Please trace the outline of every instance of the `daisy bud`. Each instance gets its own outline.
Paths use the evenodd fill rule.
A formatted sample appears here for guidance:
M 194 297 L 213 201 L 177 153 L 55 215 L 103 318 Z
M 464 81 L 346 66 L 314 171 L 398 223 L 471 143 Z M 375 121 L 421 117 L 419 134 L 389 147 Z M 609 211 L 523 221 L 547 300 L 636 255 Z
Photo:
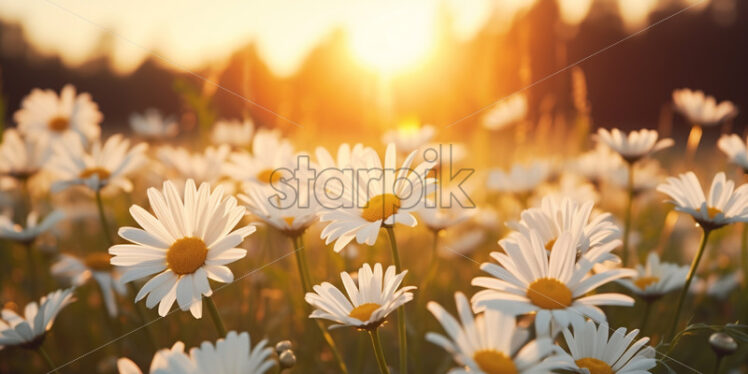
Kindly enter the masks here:
M 283 352 L 288 350 L 292 350 L 293 346 L 292 342 L 289 340 L 284 340 L 279 342 L 275 345 L 275 347 L 276 353 L 280 355 Z
M 296 359 L 295 355 L 292 350 L 288 349 L 279 354 L 279 361 L 281 368 L 281 370 L 291 368 L 295 365 L 296 361 Z
M 738 345 L 734 338 L 727 334 L 723 332 L 716 332 L 711 334 L 709 338 L 709 343 L 716 355 L 720 357 L 730 355 L 736 352 Z

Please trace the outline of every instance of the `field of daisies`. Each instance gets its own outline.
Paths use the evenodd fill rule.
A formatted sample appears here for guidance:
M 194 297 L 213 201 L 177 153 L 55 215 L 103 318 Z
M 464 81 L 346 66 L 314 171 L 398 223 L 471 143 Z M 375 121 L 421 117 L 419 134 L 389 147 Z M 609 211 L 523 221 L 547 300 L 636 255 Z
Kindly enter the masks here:
M 183 133 L 179 122 L 154 110 L 132 115 L 129 129 L 115 134 L 107 128 L 94 98 L 70 85 L 60 89 L 33 89 L 14 112 L 0 144 L 0 306 L 0 373 L 483 373 L 487 374 L 544 373 L 633 374 L 650 373 L 742 373 L 748 369 L 748 199 L 746 141 L 731 130 L 738 108 L 694 89 L 675 89 L 670 104 L 682 129 L 676 131 L 592 129 L 587 99 L 577 91 L 573 119 L 563 124 L 526 121 L 527 101 L 520 93 L 500 102 L 481 116 L 482 127 L 471 127 L 467 138 L 454 142 L 438 127 L 416 123 L 392 128 L 370 143 L 300 148 L 311 141 L 247 118 L 218 120 L 201 133 Z

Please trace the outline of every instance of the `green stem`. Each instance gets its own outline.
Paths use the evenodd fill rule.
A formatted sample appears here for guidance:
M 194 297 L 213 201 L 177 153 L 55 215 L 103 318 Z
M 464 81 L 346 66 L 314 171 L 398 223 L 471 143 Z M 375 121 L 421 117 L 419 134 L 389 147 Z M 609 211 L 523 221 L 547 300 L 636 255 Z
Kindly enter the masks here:
M 206 303 L 208 307 L 209 312 L 216 328 L 219 338 L 224 338 L 227 334 L 227 332 L 218 310 L 212 298 L 210 297 L 205 297 Z
M 628 265 L 629 249 L 629 240 L 631 225 L 632 210 L 634 193 L 634 165 L 632 162 L 628 162 L 628 172 L 627 195 L 627 200 L 625 210 L 624 227 L 622 251 L 622 261 L 624 267 Z
M 651 313 L 652 305 L 655 301 L 645 300 L 647 299 L 643 300 L 645 304 L 642 319 L 640 325 L 640 335 L 644 336 L 648 320 Z
M 50 357 L 44 348 L 40 346 L 37 350 L 37 352 L 41 355 L 43 359 L 50 368 L 52 372 L 60 374 L 59 373 L 57 369 L 57 367 L 51 359 Z
M 97 206 L 102 229 L 109 245 L 110 246 L 114 245 L 114 242 L 111 233 L 109 232 L 110 228 L 108 221 L 106 217 L 103 205 L 101 194 L 101 190 L 97 189 L 95 193 Z
M 674 336 L 678 324 L 681 311 L 691 283 L 698 267 L 700 261 L 705 251 L 706 244 L 711 230 L 702 227 L 703 230 L 698 251 L 692 262 L 687 277 L 686 282 L 680 294 L 677 306 L 670 330 L 663 341 L 667 341 Z
M 389 374 L 390 372 L 386 362 L 377 328 L 369 331 L 369 333 L 374 350 L 377 361 L 381 374 Z
M 309 270 L 308 265 L 305 248 L 302 235 L 291 238 L 295 248 L 295 255 L 304 293 L 305 294 L 312 291 L 312 285 L 311 274 Z M 322 335 L 325 341 L 331 350 L 339 366 L 341 373 L 345 374 L 349 373 L 347 367 L 332 337 L 321 321 L 315 319 L 315 323 Z
M 718 374 L 720 371 L 721 366 L 723 359 L 724 356 L 720 355 L 718 355 L 716 360 L 714 372 L 714 374 Z
M 407 335 L 405 318 L 406 318 L 404 306 L 400 306 L 397 311 L 398 331 L 400 350 L 400 354 L 399 356 L 400 360 L 399 365 L 400 369 L 400 373 L 407 373 Z M 401 267 L 397 244 L 393 227 L 391 226 L 384 226 L 388 234 L 391 247 L 393 260 L 397 273 L 401 273 Z

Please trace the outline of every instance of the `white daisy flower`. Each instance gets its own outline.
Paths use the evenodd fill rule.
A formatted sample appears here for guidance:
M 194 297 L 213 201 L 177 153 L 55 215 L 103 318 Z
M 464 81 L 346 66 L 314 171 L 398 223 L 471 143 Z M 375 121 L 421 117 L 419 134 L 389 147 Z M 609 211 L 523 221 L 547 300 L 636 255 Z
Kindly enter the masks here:
M 107 253 L 103 252 L 95 252 L 87 255 L 81 259 L 69 254 L 62 254 L 56 262 L 51 266 L 51 272 L 54 276 L 68 279 L 73 286 L 78 287 L 84 284 L 92 278 L 96 281 L 102 292 L 104 303 L 110 316 L 115 317 L 118 313 L 117 302 L 115 293 L 121 295 L 126 295 L 126 288 L 124 284 L 119 281 L 121 274 L 110 263 L 111 256 Z
M 48 159 L 52 152 L 49 143 L 49 137 L 46 133 L 24 136 L 14 129 L 7 129 L 2 134 L 2 144 L 0 144 L 0 174 L 7 175 L 17 179 L 27 179 L 40 171 Z
M 211 139 L 212 143 L 217 145 L 226 144 L 236 147 L 246 147 L 250 145 L 252 141 L 252 137 L 254 133 L 254 123 L 248 119 L 243 121 L 233 120 L 229 121 L 225 120 L 216 122 L 212 127 L 211 132 Z
M 370 147 L 366 147 L 360 143 L 355 144 L 352 148 L 348 143 L 344 143 L 339 146 L 336 158 L 333 157 L 328 150 L 323 147 L 316 147 L 315 154 L 317 158 L 317 166 L 319 169 L 318 173 L 330 169 L 337 169 L 341 170 L 346 168 L 350 168 L 361 163 L 372 154 L 376 154 L 376 151 Z
M 39 222 L 40 215 L 35 211 L 30 212 L 26 219 L 26 227 L 13 223 L 9 210 L 0 217 L 0 238 L 7 239 L 22 243 L 31 243 L 40 235 L 48 231 L 66 216 L 62 211 L 56 210 L 46 216 Z
M 744 184 L 736 189 L 734 181 L 727 181 L 724 172 L 716 174 L 711 185 L 708 200 L 704 195 L 702 188 L 696 176 L 692 171 L 681 175 L 677 178 L 669 177 L 666 182 L 658 186 L 657 190 L 671 197 L 670 203 L 674 204 L 677 211 L 690 214 L 699 225 L 708 230 L 716 229 L 735 222 L 748 222 L 748 185 Z
M 172 117 L 164 117 L 157 109 L 148 109 L 143 114 L 137 113 L 131 114 L 129 121 L 131 128 L 135 135 L 146 139 L 157 140 L 161 140 L 175 137 L 178 132 L 178 122 Z
M 620 327 L 610 335 L 610 326 L 604 322 L 597 327 L 593 321 L 575 321 L 573 325 L 573 333 L 566 329 L 562 332 L 570 353 L 577 366 L 581 369 L 593 374 L 601 373 L 618 374 L 643 374 L 648 373 L 656 366 L 655 351 L 652 347 L 647 345 L 649 338 L 645 337 L 634 341 L 640 331 L 635 329 L 627 334 L 626 328 Z
M 372 148 L 363 146 L 360 142 L 351 147 L 348 143 L 344 143 L 339 146 L 336 158 L 332 156 L 328 150 L 322 147 L 318 147 L 315 151 L 316 159 L 315 169 L 316 175 L 316 180 L 314 184 L 315 192 L 315 196 L 320 205 L 331 209 L 340 205 L 340 198 L 346 191 L 344 191 L 345 186 L 341 181 L 347 178 L 350 179 L 350 175 L 346 177 L 346 170 L 351 170 L 357 165 L 361 165 L 369 158 L 376 157 L 376 151 Z M 352 193 L 348 190 L 347 194 Z
M 630 279 L 622 279 L 617 281 L 635 294 L 645 299 L 656 299 L 674 290 L 680 290 L 684 286 L 689 269 L 689 266 L 682 266 L 671 263 L 661 263 L 658 255 L 654 252 L 650 252 L 647 258 L 646 265 L 637 264 L 635 268 L 637 275 Z
M 14 119 L 18 124 L 18 130 L 25 134 L 46 133 L 54 137 L 72 132 L 78 134 L 82 140 L 90 141 L 96 139 L 100 136 L 100 129 L 99 125 L 103 117 L 98 108 L 97 104 L 91 100 L 91 96 L 87 93 L 76 94 L 76 88 L 71 85 L 65 85 L 59 96 L 52 90 L 35 89 L 22 100 L 21 107 L 14 115 Z
M 597 133 L 596 140 L 603 143 L 619 154 L 625 160 L 631 164 L 643 158 L 647 157 L 660 150 L 670 147 L 674 144 L 673 140 L 669 138 L 658 140 L 658 132 L 655 130 L 643 129 L 637 131 L 633 131 L 627 134 L 615 128 L 610 131 L 601 127 Z
M 124 283 L 156 274 L 141 289 L 136 296 L 136 302 L 147 296 L 146 307 L 152 308 L 159 303 L 159 315 L 165 316 L 176 300 L 181 310 L 185 311 L 189 309 L 195 318 L 202 318 L 202 295 L 208 297 L 212 294 L 208 278 L 225 283 L 233 282 L 233 274 L 226 265 L 244 257 L 247 250 L 235 247 L 243 242 L 244 238 L 255 231 L 255 227 L 250 225 L 232 231 L 244 215 L 246 209 L 238 206 L 235 197 L 225 198 L 221 186 L 211 192 L 208 184 L 204 183 L 197 189 L 193 180 L 188 180 L 185 185 L 183 199 L 172 182 L 165 182 L 162 191 L 150 187 L 147 192 L 150 204 L 155 213 L 155 217 L 139 206 L 134 204 L 130 209 L 131 215 L 142 228 L 126 227 L 119 228 L 119 236 L 133 243 L 112 246 L 109 250 L 112 264 L 126 269 L 120 281 Z
M 521 94 L 515 94 L 507 98 L 502 100 L 498 103 L 484 115 L 482 121 L 483 127 L 489 130 L 499 130 L 513 124 L 520 122 L 525 119 L 528 111 L 528 101 L 526 95 L 519 93 Z
M 609 213 L 593 213 L 594 204 L 592 201 L 578 202 L 568 198 L 558 199 L 551 197 L 544 197 L 539 207 L 530 208 L 523 211 L 519 222 L 510 222 L 506 225 L 516 231 L 509 234 L 505 241 L 517 243 L 522 237 L 526 238 L 530 237 L 530 232 L 534 231 L 547 250 L 551 250 L 562 233 L 567 232 L 574 234 L 576 250 L 583 254 L 592 248 L 607 244 L 617 239 L 621 236 L 620 228 L 615 224 L 613 216 Z
M 543 198 L 550 197 L 559 201 L 567 198 L 579 202 L 591 201 L 595 202 L 599 201 L 599 195 L 597 191 L 596 186 L 586 180 L 574 174 L 568 173 L 561 173 L 553 183 L 544 183 L 537 187 L 534 192 L 532 198 L 530 198 L 528 206 L 536 206 L 541 204 Z
M 230 331 L 225 338 L 219 339 L 215 344 L 205 341 L 200 346 L 190 350 L 190 357 L 195 363 L 198 373 L 225 374 L 263 374 L 275 365 L 275 361 L 270 358 L 272 354 L 272 348 L 266 347 L 268 340 L 261 340 L 253 349 L 249 335 L 246 331 L 238 334 L 234 331 Z
M 550 177 L 551 173 L 551 168 L 549 163 L 544 161 L 536 161 L 528 165 L 514 164 L 510 171 L 506 172 L 502 170 L 491 170 L 488 176 L 487 189 L 498 192 L 521 194 L 530 192 Z
M 574 368 L 574 364 L 569 360 L 567 355 L 552 355 L 558 348 L 554 346 L 550 338 L 542 337 L 528 342 L 529 332 L 518 328 L 515 317 L 492 309 L 474 316 L 467 298 L 458 291 L 455 296 L 459 320 L 450 315 L 443 307 L 432 301 L 428 303 L 427 308 L 441 324 L 448 336 L 430 332 L 426 336 L 427 340 L 443 348 L 452 355 L 455 361 L 464 368 L 450 369 L 449 374 L 465 374 L 469 373 L 486 374 L 502 373 L 535 374 L 549 373 L 553 370 Z
M 237 181 L 260 183 L 266 184 L 276 182 L 287 175 L 279 169 L 293 169 L 295 166 L 294 147 L 288 140 L 283 139 L 279 130 L 269 130 L 261 129 L 256 133 L 252 142 L 252 153 L 244 152 L 236 152 L 231 154 L 225 166 L 225 173 L 233 179 Z
M 457 204 L 447 207 L 439 207 L 436 202 L 428 202 L 420 206 L 416 211 L 416 213 L 423 222 L 426 227 L 433 231 L 440 231 L 464 222 L 470 218 L 475 211 L 462 207 Z
M 598 142 L 593 150 L 584 153 L 571 162 L 570 169 L 575 173 L 585 178 L 597 186 L 610 175 L 611 172 L 618 169 L 622 166 L 622 159 L 619 154 L 614 152 L 606 145 Z
M 314 292 L 308 292 L 305 297 L 306 302 L 315 308 L 309 317 L 329 320 L 335 322 L 329 329 L 348 326 L 363 330 L 375 329 L 383 323 L 388 316 L 398 308 L 413 299 L 413 295 L 410 291 L 417 288 L 413 286 L 399 287 L 408 270 L 396 274 L 395 266 L 389 266 L 383 274 L 382 264 L 376 263 L 373 270 L 369 264 L 364 264 L 358 271 L 357 284 L 347 272 L 341 272 L 341 278 L 347 294 L 347 298 L 339 289 L 327 282 L 313 286 Z
M 415 151 L 425 145 L 432 140 L 435 135 L 436 131 L 434 127 L 430 125 L 421 126 L 417 119 L 407 119 L 396 129 L 385 132 L 382 136 L 382 140 L 383 144 L 389 144 L 393 143 L 399 151 L 405 154 Z
M 351 168 L 355 178 L 343 178 L 338 208 L 325 211 L 319 216 L 322 222 L 331 222 L 322 230 L 321 237 L 326 239 L 325 245 L 335 240 L 334 250 L 338 252 L 354 239 L 360 244 L 374 245 L 381 227 L 402 223 L 412 227 L 418 223 L 412 213 L 432 191 L 435 179 L 425 177 L 434 163 L 424 162 L 410 169 L 415 153 L 411 153 L 398 169 L 397 162 L 397 151 L 393 143 L 387 147 L 383 165 L 378 155 L 370 152 L 356 165 Z
M 247 184 L 243 193 L 238 196 L 240 200 L 246 204 L 248 209 L 254 216 L 285 234 L 292 237 L 299 236 L 317 220 L 318 208 L 313 198 L 309 199 L 292 189 L 279 187 L 273 188 L 267 185 L 253 184 Z M 284 199 L 289 198 L 294 201 L 289 203 Z
M 707 95 L 702 91 L 694 91 L 685 88 L 676 90 L 672 93 L 672 97 L 675 109 L 688 119 L 693 125 L 706 126 L 713 126 L 736 116 L 738 111 L 734 104 L 729 101 L 723 101 L 718 104 L 715 98 Z
M 116 187 L 128 192 L 132 190 L 133 186 L 128 176 L 139 168 L 145 163 L 146 159 L 144 154 L 147 148 L 147 144 L 143 143 L 130 147 L 130 140 L 125 138 L 121 134 L 110 136 L 102 146 L 99 140 L 94 141 L 90 152 L 86 151 L 80 140 L 76 137 L 67 137 L 55 145 L 55 153 L 46 167 L 58 180 L 52 184 L 52 192 L 58 192 L 75 185 L 83 185 L 94 191 L 98 191 L 109 186 Z
M 748 171 L 748 152 L 746 142 L 737 135 L 733 134 L 729 135 L 726 134 L 721 136 L 717 143 L 719 149 L 727 155 L 730 162 L 741 167 L 744 171 Z
M 162 349 L 156 352 L 153 358 L 149 369 L 146 373 L 155 374 L 197 374 L 199 373 L 195 364 L 184 351 L 185 345 L 180 340 L 173 345 L 171 349 Z M 120 358 L 117 362 L 117 366 L 119 374 L 143 374 L 139 367 L 131 360 L 127 358 Z
M 633 189 L 634 195 L 638 195 L 655 189 L 665 178 L 663 171 L 658 162 L 654 160 L 645 160 L 636 164 L 632 167 L 634 168 Z M 624 189 L 628 188 L 629 176 L 630 168 L 621 166 L 610 172 L 609 178 L 610 182 L 619 188 Z
M 199 183 L 207 182 L 212 183 L 220 179 L 223 175 L 224 170 L 223 168 L 231 150 L 228 144 L 216 147 L 208 147 L 201 153 L 191 153 L 182 147 L 174 147 L 168 146 L 160 147 L 157 152 L 157 158 L 168 168 L 172 169 L 175 178 L 184 179 L 182 180 L 192 179 Z
M 73 289 L 59 290 L 52 292 L 41 298 L 39 302 L 32 302 L 26 305 L 23 317 L 12 310 L 8 309 L 2 309 L 2 319 L 0 319 L 0 349 L 12 346 L 19 346 L 23 348 L 35 349 L 42 344 L 47 331 L 51 329 L 58 313 L 66 306 L 74 301 L 73 294 Z
M 472 300 L 474 308 L 478 311 L 489 309 L 497 309 L 513 315 L 518 315 L 536 312 L 536 326 L 548 326 L 551 319 L 561 328 L 568 326 L 571 321 L 582 321 L 586 316 L 602 323 L 607 318 L 598 306 L 605 305 L 632 306 L 634 301 L 630 296 L 614 293 L 586 294 L 614 280 L 635 275 L 635 271 L 628 269 L 612 269 L 593 275 L 590 272 L 594 264 L 599 262 L 621 243 L 618 239 L 592 248 L 579 257 L 574 237 L 570 232 L 563 232 L 553 244 L 549 257 L 545 244 L 536 231 L 531 230 L 528 236 L 518 236 L 516 242 L 504 240 L 499 242 L 506 253 L 492 252 L 490 256 L 500 264 L 485 263 L 481 265 L 481 269 L 493 277 L 475 277 L 471 285 L 488 288 L 475 294 Z

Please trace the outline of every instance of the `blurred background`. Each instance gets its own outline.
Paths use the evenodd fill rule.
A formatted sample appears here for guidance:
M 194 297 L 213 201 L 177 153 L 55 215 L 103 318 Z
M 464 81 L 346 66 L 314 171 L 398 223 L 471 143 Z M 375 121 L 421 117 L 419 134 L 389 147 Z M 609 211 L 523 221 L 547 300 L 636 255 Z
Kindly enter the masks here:
M 250 116 L 261 126 L 274 126 L 308 133 L 335 130 L 337 141 L 357 141 L 411 118 L 443 128 L 521 88 L 541 80 L 527 91 L 530 123 L 546 114 L 563 115 L 573 106 L 571 69 L 544 78 L 632 34 L 637 35 L 578 64 L 585 80 L 595 127 L 654 128 L 669 116 L 670 91 L 683 86 L 703 90 L 721 100 L 730 99 L 741 108 L 748 108 L 748 81 L 745 70 L 748 65 L 748 3 L 736 0 L 482 0 L 386 1 L 214 1 L 209 7 L 198 1 L 122 1 L 92 2 L 80 0 L 0 0 L 0 69 L 5 121 L 10 121 L 22 98 L 34 87 L 58 89 L 68 82 L 92 94 L 105 116 L 104 131 L 113 131 L 125 126 L 130 113 L 152 107 L 181 116 L 183 124 L 201 120 L 189 98 L 191 92 L 208 99 L 212 117 Z M 445 131 L 467 132 L 481 120 L 478 114 Z M 641 31 L 670 16 L 674 16 L 649 30 Z M 248 103 L 241 96 L 267 109 Z M 741 115 L 734 126 L 741 126 Z

